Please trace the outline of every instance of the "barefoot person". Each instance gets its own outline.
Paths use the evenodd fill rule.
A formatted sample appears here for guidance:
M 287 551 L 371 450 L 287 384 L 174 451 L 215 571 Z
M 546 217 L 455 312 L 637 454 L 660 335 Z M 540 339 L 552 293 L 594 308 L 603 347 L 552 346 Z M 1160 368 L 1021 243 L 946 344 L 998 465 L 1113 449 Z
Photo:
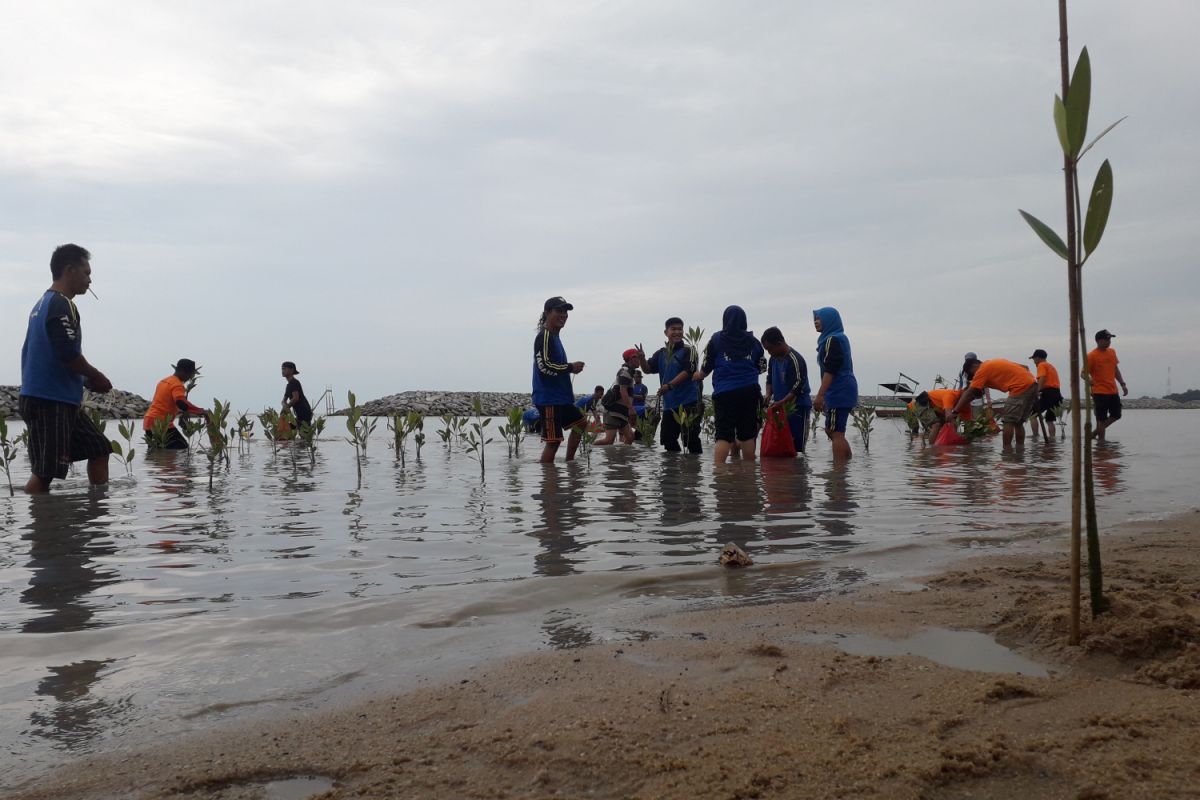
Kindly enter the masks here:
M 1105 438 L 1105 430 L 1122 417 L 1121 395 L 1116 392 L 1119 383 L 1122 395 L 1128 395 L 1128 388 L 1118 367 L 1119 362 L 1115 350 L 1111 348 L 1111 339 L 1116 336 L 1105 329 L 1095 333 L 1096 348 L 1087 354 L 1087 364 L 1092 383 L 1091 390 L 1098 424 L 1094 436 L 1102 442 Z
M 80 316 L 72 298 L 88 291 L 91 283 L 90 253 L 79 245 L 65 244 L 54 250 L 50 262 L 52 283 L 32 309 L 21 356 L 22 380 L 19 399 L 19 412 L 29 431 L 28 445 L 32 474 L 24 489 L 29 494 L 48 493 L 52 480 L 65 478 L 72 462 L 86 460 L 90 484 L 103 485 L 109 481 L 108 460 L 112 451 L 110 443 L 82 410 L 83 389 L 103 394 L 112 390 L 112 384 L 104 374 L 90 364 L 83 355 Z
M 1063 404 L 1060 379 L 1056 368 L 1047 361 L 1047 351 L 1039 348 L 1034 351 L 1031 357 L 1036 366 L 1036 379 L 1039 392 L 1038 399 L 1037 413 L 1030 421 L 1033 438 L 1037 438 L 1039 421 L 1046 422 L 1046 441 L 1051 442 L 1055 441 L 1055 423 L 1057 418 L 1055 410 Z
M 1023 445 L 1025 436 L 1025 422 L 1032 414 L 1036 406 L 1038 394 L 1037 382 L 1026 366 L 1003 359 L 991 359 L 981 362 L 978 358 L 964 362 L 963 371 L 971 381 L 951 411 L 951 417 L 963 414 L 972 401 L 989 388 L 1007 392 L 1008 396 L 1001 411 L 1003 449 L 1010 449 L 1015 439 L 1017 445 Z
M 762 402 L 759 375 L 766 370 L 765 352 L 762 345 L 748 328 L 746 314 L 740 306 L 730 305 L 723 312 L 722 330 L 714 334 L 705 347 L 702 376 L 713 375 L 713 397 L 716 444 L 714 450 L 714 462 L 721 465 L 733 454 L 754 461 L 759 423 L 758 413 Z
M 542 436 L 545 444 L 540 461 L 544 463 L 552 462 L 561 443 L 564 431 L 570 430 L 567 447 L 566 460 L 574 460 L 586 420 L 576 405 L 570 376 L 583 370 L 585 362 L 569 362 L 559 336 L 574 306 L 558 295 L 545 301 L 534 342 L 532 393 L 533 402 L 540 412 L 543 427 Z
M 666 344 L 645 360 L 645 372 L 659 375 L 660 385 L 657 393 L 662 399 L 662 418 L 660 422 L 660 442 L 667 452 L 681 452 L 680 437 L 690 454 L 702 454 L 699 420 L 703 411 L 700 396 L 702 384 L 696 381 L 699 375 L 699 355 L 695 347 L 684 343 L 684 323 L 680 317 L 669 317 L 665 323 Z M 680 408 L 686 410 L 695 422 L 683 430 L 675 415 Z
M 821 377 L 821 383 L 817 394 L 813 401 L 813 410 L 818 413 L 825 412 L 825 431 L 831 442 L 835 461 L 847 460 L 853 455 L 845 434 L 851 410 L 858 404 L 858 385 L 854 374 L 850 343 L 844 331 L 840 313 L 832 306 L 814 310 L 814 328 L 819 334 L 817 349 L 817 362 Z
M 207 417 L 207 411 L 190 403 L 186 384 L 196 376 L 198 369 L 193 359 L 181 358 L 173 367 L 173 374 L 159 381 L 157 385 L 149 408 L 143 419 L 144 436 L 149 446 L 175 450 L 188 449 L 188 441 L 174 425 L 175 417 L 180 414 Z M 161 442 L 156 442 L 153 431 L 158 420 L 164 420 L 167 425 L 165 439 Z
M 281 364 L 281 375 L 287 382 L 283 399 L 282 406 L 284 411 L 291 410 L 295 416 L 297 428 L 302 423 L 311 425 L 313 417 L 311 406 L 305 395 L 300 381 L 295 377 L 299 372 L 294 362 L 286 361 Z
M 634 381 L 633 372 L 642 361 L 641 352 L 634 347 L 624 351 L 622 355 L 623 362 L 616 375 L 615 381 L 602 398 L 604 433 L 595 443 L 598 447 L 613 444 L 618 434 L 624 443 L 631 444 L 634 440 L 634 431 L 633 424 L 636 420 L 633 393 Z

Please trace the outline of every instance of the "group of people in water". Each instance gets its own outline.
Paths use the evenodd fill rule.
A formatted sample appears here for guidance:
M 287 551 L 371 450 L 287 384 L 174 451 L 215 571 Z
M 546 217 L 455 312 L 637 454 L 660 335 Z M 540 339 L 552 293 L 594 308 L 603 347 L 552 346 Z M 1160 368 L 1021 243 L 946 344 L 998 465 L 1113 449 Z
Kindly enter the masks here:
M 600 385 L 589 400 L 605 431 L 596 444 L 634 441 L 634 425 L 649 395 L 639 373 L 658 375 L 661 403 L 660 442 L 667 451 L 699 454 L 705 380 L 711 378 L 717 464 L 732 458 L 755 459 L 761 417 L 785 417 L 796 452 L 804 452 L 809 413 L 822 413 L 835 460 L 851 458 L 845 429 L 859 398 L 850 343 L 837 308 L 815 309 L 817 383 L 813 393 L 806 361 L 775 326 L 755 337 L 742 307 L 731 305 L 723 312 L 722 325 L 702 349 L 685 342 L 683 319 L 671 316 L 664 323 L 665 344 L 648 357 L 640 344 L 625 350 L 613 384 L 607 391 Z M 90 483 L 107 483 L 111 444 L 82 409 L 84 388 L 100 394 L 112 391 L 112 382 L 83 356 L 81 320 L 73 298 L 91 290 L 91 253 L 74 243 L 55 248 L 50 261 L 52 284 L 32 307 L 22 351 L 19 413 L 26 423 L 32 474 L 25 487 L 28 493 L 48 492 L 52 481 L 66 476 L 71 463 L 85 460 Z M 1036 377 L 1026 366 L 1002 359 L 979 360 L 974 353 L 966 354 L 958 388 L 921 393 L 913 403 L 920 423 L 929 433 L 970 413 L 972 402 L 990 389 L 1008 393 L 1000 414 L 1005 447 L 1024 441 L 1024 423 L 1039 413 L 1048 419 L 1052 436 L 1055 409 L 1063 402 L 1057 372 L 1039 348 L 1031 357 L 1037 366 Z M 559 295 L 545 300 L 534 343 L 532 398 L 541 420 L 544 462 L 552 462 L 565 436 L 567 460 L 574 459 L 586 421 L 589 397 L 577 402 L 571 379 L 586 365 L 568 360 L 560 335 L 574 306 Z M 187 440 L 173 425 L 176 416 L 208 414 L 188 400 L 188 384 L 199 372 L 194 360 L 184 358 L 172 365 L 173 373 L 159 382 L 142 425 L 149 445 L 172 449 L 187 447 Z M 1121 394 L 1128 394 L 1109 330 L 1100 330 L 1087 360 L 1099 437 L 1121 417 Z M 287 382 L 282 406 L 298 423 L 312 422 L 312 410 L 300 384 L 295 362 L 283 362 L 280 373 Z M 760 375 L 768 373 L 765 396 L 760 387 Z
M 796 453 L 804 453 L 810 413 L 824 413 L 824 429 L 831 442 L 834 459 L 841 461 L 853 455 L 845 434 L 849 418 L 859 399 L 850 343 L 839 312 L 830 306 L 813 310 L 818 386 L 813 395 L 805 358 L 788 343 L 779 327 L 769 327 L 757 339 L 749 329 L 744 309 L 733 304 L 724 310 L 721 329 L 710 338 L 702 351 L 684 341 L 684 322 L 675 316 L 664 322 L 665 344 L 648 357 L 640 344 L 625 350 L 613 384 L 577 401 L 571 379 L 586 365 L 568 360 L 560 335 L 574 306 L 559 295 L 545 300 L 534 341 L 532 395 L 544 441 L 541 462 L 552 462 L 565 436 L 567 461 L 574 458 L 588 422 L 585 411 L 596 408 L 605 433 L 594 443 L 633 442 L 639 410 L 639 371 L 659 375 L 661 399 L 660 442 L 666 451 L 701 454 L 700 421 L 703 416 L 704 381 L 711 376 L 715 437 L 714 461 L 719 464 L 732 458 L 755 459 L 761 419 L 784 415 Z M 1064 402 L 1058 373 L 1040 347 L 1031 357 L 1037 373 L 1022 364 L 999 358 L 980 360 L 973 351 L 965 354 L 957 386 L 922 392 L 909 404 L 921 429 L 934 441 L 942 426 L 971 416 L 973 403 L 993 390 L 1007 393 L 998 415 L 1005 449 L 1025 441 L 1025 422 L 1029 421 L 1036 438 L 1039 424 L 1047 423 L 1046 440 L 1054 441 L 1056 415 Z M 1110 342 L 1116 336 L 1106 329 L 1095 333 L 1096 347 L 1086 356 L 1099 437 L 1122 416 L 1120 396 L 1129 393 Z M 760 375 L 767 373 L 765 395 L 760 387 Z

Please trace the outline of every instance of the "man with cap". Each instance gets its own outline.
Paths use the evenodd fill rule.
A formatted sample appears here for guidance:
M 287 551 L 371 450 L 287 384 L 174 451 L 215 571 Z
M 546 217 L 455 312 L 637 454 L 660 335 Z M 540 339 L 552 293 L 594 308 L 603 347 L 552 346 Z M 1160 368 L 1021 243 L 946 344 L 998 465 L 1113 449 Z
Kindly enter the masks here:
M 207 417 L 208 411 L 189 403 L 186 384 L 197 375 L 198 369 L 194 361 L 187 358 L 181 358 L 173 367 L 173 374 L 159 381 L 157 385 L 149 408 L 143 420 L 144 435 L 148 444 L 174 450 L 188 448 L 187 440 L 174 425 L 174 419 L 179 414 Z M 156 442 L 152 433 L 158 420 L 165 420 L 167 425 L 166 436 L 162 442 Z
M 1024 423 L 1033 413 L 1037 403 L 1038 393 L 1037 383 L 1030 371 L 1023 365 L 1003 359 L 990 359 L 982 362 L 977 358 L 965 360 L 962 373 L 971 381 L 951 411 L 951 418 L 963 414 L 975 398 L 980 397 L 987 388 L 1008 392 L 1008 396 L 1001 411 L 1003 449 L 1010 449 L 1015 441 L 1019 446 L 1024 443 L 1025 434 Z
M 584 362 L 568 362 L 559 334 L 566 323 L 573 306 L 559 295 L 545 300 L 543 313 L 539 319 L 533 348 L 532 399 L 541 416 L 544 447 L 540 461 L 547 464 L 553 461 L 565 431 L 570 429 L 566 459 L 573 460 L 580 441 L 585 420 L 584 416 L 576 406 L 571 376 L 584 370 Z
M 282 403 L 283 411 L 291 410 L 295 417 L 297 426 L 302 423 L 312 425 L 313 414 L 310 404 L 305 395 L 301 383 L 295 377 L 299 372 L 294 362 L 286 361 L 281 364 L 281 375 L 287 382 Z
M 1111 340 L 1116 336 L 1106 329 L 1102 329 L 1095 334 L 1096 348 L 1087 354 L 1087 372 L 1084 377 L 1090 374 L 1092 398 L 1098 424 L 1094 436 L 1103 442 L 1106 429 L 1122 417 L 1121 395 L 1128 394 L 1128 389 L 1118 365 L 1119 361 L 1115 350 L 1111 348 Z M 1121 394 L 1117 392 L 1118 383 L 1121 388 Z
M 1055 433 L 1056 409 L 1062 405 L 1063 401 L 1059 376 L 1056 368 L 1047 361 L 1047 351 L 1039 348 L 1034 351 L 1030 358 L 1036 364 L 1036 381 L 1039 393 L 1038 398 L 1037 414 L 1030 421 L 1033 438 L 1037 438 L 1039 418 L 1046 422 L 1046 442 L 1055 442 Z
M 72 298 L 88 291 L 91 283 L 90 252 L 76 244 L 65 244 L 55 249 L 50 260 L 52 283 L 31 310 L 21 356 L 21 384 L 18 405 L 29 435 L 28 447 L 32 473 L 24 488 L 28 494 L 48 493 L 52 480 L 65 478 L 71 463 L 86 459 L 89 482 L 99 486 L 108 482 L 108 460 L 112 452 L 111 444 L 82 410 L 84 388 L 99 393 L 111 392 L 112 384 L 104 374 L 90 364 L 83 354 L 80 317 Z
M 595 445 L 602 446 L 613 444 L 619 432 L 623 443 L 630 444 L 635 440 L 633 423 L 636 419 L 632 390 L 634 385 L 633 370 L 642 363 L 643 358 L 638 348 L 628 348 L 622 354 L 623 362 L 616 375 L 615 381 L 602 398 L 601 405 L 604 410 L 603 421 L 605 430 L 602 436 L 596 440 Z

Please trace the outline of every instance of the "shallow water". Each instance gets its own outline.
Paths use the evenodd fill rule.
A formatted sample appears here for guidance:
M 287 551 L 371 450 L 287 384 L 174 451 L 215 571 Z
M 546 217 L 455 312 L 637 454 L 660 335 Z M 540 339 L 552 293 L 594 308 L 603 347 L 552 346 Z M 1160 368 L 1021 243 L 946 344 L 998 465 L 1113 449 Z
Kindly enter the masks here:
M 1067 521 L 1069 445 L 1034 443 L 1017 454 L 1002 454 L 996 441 L 965 448 L 931 449 L 908 440 L 895 420 L 877 420 L 869 454 L 852 431 L 855 458 L 844 470 L 832 467 L 827 442 L 817 441 L 806 459 L 713 467 L 706 458 L 672 456 L 642 447 L 597 449 L 588 462 L 539 466 L 532 440 L 519 459 L 506 459 L 502 441 L 489 446 L 486 480 L 468 455 L 432 444 L 401 468 L 378 431 L 358 484 L 352 448 L 335 435 L 295 461 L 258 440 L 217 475 L 211 492 L 203 455 L 155 454 L 101 493 L 89 490 L 81 472 L 46 498 L 0 497 L 0 787 L 10 786 L 61 758 L 206 727 L 255 713 L 304 711 L 372 691 L 404 689 L 468 669 L 488 656 L 646 636 L 636 619 L 678 608 L 819 597 L 898 568 L 890 553 L 944 553 L 947 548 L 1001 545 L 1014 536 Z M 1095 456 L 1103 522 L 1159 517 L 1193 508 L 1200 411 L 1138 411 L 1127 414 Z M 728 572 L 713 566 L 721 544 L 733 540 L 747 549 L 757 566 Z

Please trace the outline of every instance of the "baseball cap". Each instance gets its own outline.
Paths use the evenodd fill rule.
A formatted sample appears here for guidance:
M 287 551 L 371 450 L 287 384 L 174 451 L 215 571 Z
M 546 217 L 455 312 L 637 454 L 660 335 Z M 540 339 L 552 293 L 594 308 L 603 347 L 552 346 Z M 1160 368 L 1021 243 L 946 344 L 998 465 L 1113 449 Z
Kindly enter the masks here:
M 177 363 L 172 365 L 173 370 L 189 372 L 197 372 L 198 368 L 194 360 L 186 358 L 180 358 Z
M 1106 329 L 1102 329 L 1096 333 L 1094 338 L 1097 340 L 1104 339 L 1109 339 L 1116 338 L 1115 335 Z
M 622 354 L 622 359 L 627 360 L 638 355 L 639 351 L 635 348 L 630 348 L 625 350 Z
M 293 370 L 294 374 L 299 374 L 299 371 L 294 362 L 290 361 L 286 361 L 282 363 L 281 368 L 287 368 Z
M 1047 351 L 1039 348 L 1035 350 L 1029 358 L 1034 359 L 1042 358 L 1043 359 L 1047 358 Z
M 978 360 L 977 354 L 973 351 L 969 351 L 964 354 L 963 359 L 965 361 L 971 361 Z
M 568 302 L 561 296 L 555 296 L 546 300 L 544 304 L 544 311 L 561 308 L 568 311 L 573 310 L 573 305 Z

